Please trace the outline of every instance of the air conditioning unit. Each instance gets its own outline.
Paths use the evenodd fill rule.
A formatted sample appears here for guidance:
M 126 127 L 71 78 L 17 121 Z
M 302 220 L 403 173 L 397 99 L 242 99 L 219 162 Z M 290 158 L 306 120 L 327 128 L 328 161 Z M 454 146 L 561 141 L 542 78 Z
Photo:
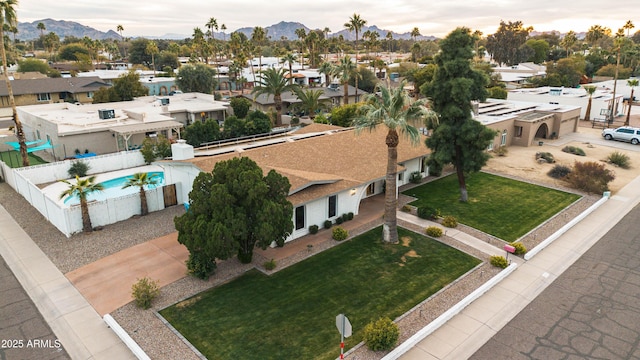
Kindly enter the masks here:
M 168 98 L 160 98 L 161 104 L 162 105 L 169 105 L 170 103 L 170 99 Z
M 99 111 L 98 109 L 99 118 L 102 119 L 111 119 L 115 118 L 115 110 L 113 109 L 100 109 Z

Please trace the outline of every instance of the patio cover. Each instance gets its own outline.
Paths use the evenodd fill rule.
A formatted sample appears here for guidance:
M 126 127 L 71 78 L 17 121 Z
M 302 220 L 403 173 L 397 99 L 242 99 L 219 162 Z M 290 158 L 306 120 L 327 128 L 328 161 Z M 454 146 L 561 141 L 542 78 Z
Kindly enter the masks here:
M 172 120 L 165 121 L 161 121 L 124 125 L 111 127 L 109 130 L 118 136 L 122 137 L 125 141 L 127 150 L 129 147 L 128 141 L 132 135 L 136 134 L 168 130 L 176 130 L 180 139 L 180 129 L 184 127 L 182 123 Z M 120 150 L 116 139 L 116 144 L 118 151 Z

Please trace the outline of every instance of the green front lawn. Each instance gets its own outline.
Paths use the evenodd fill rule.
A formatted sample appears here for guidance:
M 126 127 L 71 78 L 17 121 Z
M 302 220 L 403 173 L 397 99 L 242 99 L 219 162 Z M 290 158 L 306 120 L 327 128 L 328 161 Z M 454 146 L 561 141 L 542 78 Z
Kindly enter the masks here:
M 9 166 L 9 167 L 16 168 L 22 167 L 22 159 L 20 153 L 17 151 L 4 151 L 0 153 L 0 160 Z M 28 156 L 30 165 L 37 165 L 47 163 L 46 161 L 35 155 L 29 153 Z
M 209 359 L 334 359 L 340 355 L 340 336 L 335 324 L 335 317 L 342 312 L 349 318 L 353 328 L 353 336 L 347 339 L 345 351 L 362 341 L 364 325 L 382 316 L 387 316 L 393 319 L 404 313 L 480 263 L 477 259 L 440 243 L 404 229 L 399 229 L 400 245 L 381 245 L 381 228 L 379 227 L 348 242 L 325 251 L 302 262 L 269 276 L 253 270 L 233 281 L 215 288 L 161 311 L 162 315 L 201 352 Z
M 516 240 L 581 197 L 578 195 L 510 179 L 481 172 L 467 176 L 466 181 L 469 202 L 465 203 L 459 202 L 460 194 L 458 181 L 455 174 L 415 187 L 402 193 L 419 199 L 409 204 L 417 207 L 426 206 L 441 210 L 442 216 L 453 215 L 459 222 L 510 242 Z

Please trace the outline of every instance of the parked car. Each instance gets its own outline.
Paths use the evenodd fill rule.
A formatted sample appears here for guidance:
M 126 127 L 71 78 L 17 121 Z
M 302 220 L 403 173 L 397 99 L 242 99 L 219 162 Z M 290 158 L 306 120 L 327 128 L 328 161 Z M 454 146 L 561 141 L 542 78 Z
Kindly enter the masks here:
M 636 128 L 627 126 L 623 126 L 615 129 L 603 129 L 602 136 L 607 140 L 616 140 L 629 142 L 632 144 L 636 145 L 640 143 L 640 128 Z
M 183 92 L 179 90 L 176 90 L 172 91 L 168 94 L 171 96 L 178 94 L 183 94 Z

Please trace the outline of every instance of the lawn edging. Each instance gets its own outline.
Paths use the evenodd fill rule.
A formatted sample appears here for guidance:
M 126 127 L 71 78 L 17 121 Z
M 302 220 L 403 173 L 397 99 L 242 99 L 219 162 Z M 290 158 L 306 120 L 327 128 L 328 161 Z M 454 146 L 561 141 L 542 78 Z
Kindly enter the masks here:
M 110 314 L 103 315 L 103 320 L 112 330 L 124 343 L 135 356 L 140 360 L 150 360 L 150 358 L 145 352 L 129 335 Z
M 570 221 L 555 232 L 546 239 L 532 249 L 529 250 L 524 256 L 524 260 L 529 260 L 535 256 L 538 253 L 548 246 L 574 226 L 606 202 L 610 197 L 610 193 L 605 192 L 602 198 L 588 208 Z
M 515 263 L 512 264 L 474 291 L 448 310 L 408 339 L 382 358 L 382 360 L 390 360 L 398 358 L 409 350 L 452 318 L 459 313 L 471 303 L 481 296 L 513 272 L 519 266 Z

